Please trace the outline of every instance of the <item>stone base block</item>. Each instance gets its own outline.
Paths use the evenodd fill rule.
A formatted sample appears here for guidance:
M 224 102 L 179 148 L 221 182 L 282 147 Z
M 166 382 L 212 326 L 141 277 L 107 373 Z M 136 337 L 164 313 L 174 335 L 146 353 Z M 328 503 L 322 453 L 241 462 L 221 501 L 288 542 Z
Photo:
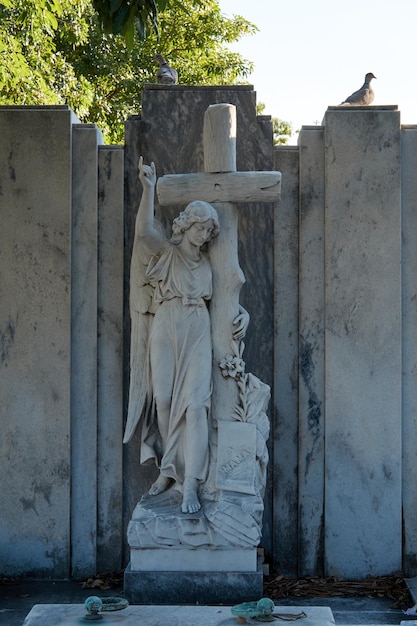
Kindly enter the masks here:
M 161 605 L 184 604 L 206 604 L 210 605 L 225 604 L 236 604 L 248 601 L 259 600 L 263 595 L 263 572 L 262 559 L 258 558 L 257 571 L 253 572 L 220 572 L 182 571 L 178 572 L 166 571 L 151 572 L 145 571 L 132 571 L 130 564 L 126 567 L 124 578 L 124 591 L 126 599 L 132 604 L 157 604 Z M 233 567 L 232 561 L 230 567 L 231 571 Z
M 161 569 L 161 563 L 163 571 L 178 572 L 200 571 L 209 572 L 229 572 L 231 568 L 236 572 L 256 572 L 258 567 L 257 560 L 257 551 L 256 547 L 249 549 L 222 549 L 217 550 L 201 548 L 197 550 L 169 547 L 165 547 L 152 549 L 139 549 L 131 548 L 131 554 L 130 566 L 132 572 L 150 571 L 154 572 Z

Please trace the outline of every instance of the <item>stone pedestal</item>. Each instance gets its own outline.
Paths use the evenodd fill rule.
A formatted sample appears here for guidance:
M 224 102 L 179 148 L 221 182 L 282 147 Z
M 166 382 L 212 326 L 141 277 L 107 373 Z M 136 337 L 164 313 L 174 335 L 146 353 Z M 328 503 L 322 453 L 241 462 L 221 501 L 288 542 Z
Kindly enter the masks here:
M 197 571 L 193 569 L 186 571 L 132 571 L 130 564 L 125 571 L 124 582 L 124 592 L 127 599 L 134 604 L 172 604 L 176 603 L 185 604 L 235 604 L 247 601 L 257 600 L 263 596 L 263 570 L 262 559 L 258 557 L 256 571 L 234 571 L 234 559 L 230 556 L 227 571 Z M 170 554 L 168 549 L 161 557 L 159 567 L 169 566 Z

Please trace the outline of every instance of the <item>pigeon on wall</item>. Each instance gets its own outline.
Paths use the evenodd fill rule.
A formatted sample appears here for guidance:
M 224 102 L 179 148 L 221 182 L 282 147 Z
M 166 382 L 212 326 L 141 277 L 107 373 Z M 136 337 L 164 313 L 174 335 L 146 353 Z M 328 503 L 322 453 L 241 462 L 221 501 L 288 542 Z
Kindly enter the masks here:
M 370 84 L 372 79 L 376 78 L 372 72 L 366 74 L 364 83 L 361 88 L 353 93 L 342 102 L 341 105 L 369 105 L 373 102 L 374 96 L 374 92 Z
M 155 54 L 154 61 L 158 63 L 160 67 L 157 72 L 156 77 L 157 83 L 167 85 L 173 85 L 178 83 L 178 75 L 177 71 L 173 68 L 169 66 L 164 57 L 160 54 Z

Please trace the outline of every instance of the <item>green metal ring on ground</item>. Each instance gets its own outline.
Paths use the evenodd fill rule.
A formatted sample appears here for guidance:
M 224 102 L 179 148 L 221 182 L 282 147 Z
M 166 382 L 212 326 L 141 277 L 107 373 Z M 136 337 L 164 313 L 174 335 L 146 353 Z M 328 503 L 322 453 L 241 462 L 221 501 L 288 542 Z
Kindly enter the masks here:
M 115 611 L 125 609 L 130 605 L 126 599 L 118 597 L 105 597 L 101 598 L 103 605 L 101 610 L 102 612 L 109 611 Z

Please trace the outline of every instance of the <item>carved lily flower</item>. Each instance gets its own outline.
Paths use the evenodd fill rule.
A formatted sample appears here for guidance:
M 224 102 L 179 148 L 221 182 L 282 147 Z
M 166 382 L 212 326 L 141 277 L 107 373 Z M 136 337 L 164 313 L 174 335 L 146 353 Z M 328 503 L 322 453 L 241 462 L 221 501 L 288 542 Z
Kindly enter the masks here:
M 237 356 L 234 356 L 230 354 L 225 357 L 219 364 L 222 374 L 224 378 L 230 377 L 236 379 L 240 377 L 244 373 L 245 365 L 244 360 Z

